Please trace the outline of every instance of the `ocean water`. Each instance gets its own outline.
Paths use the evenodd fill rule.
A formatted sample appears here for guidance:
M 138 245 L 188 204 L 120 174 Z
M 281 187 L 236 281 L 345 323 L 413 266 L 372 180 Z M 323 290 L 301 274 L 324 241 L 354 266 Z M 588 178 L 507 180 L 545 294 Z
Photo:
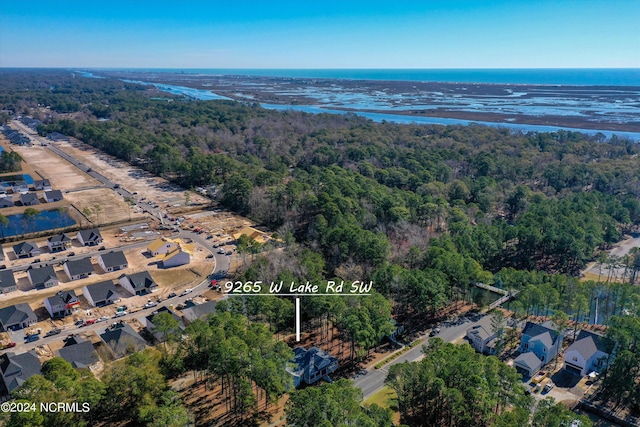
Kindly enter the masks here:
M 640 86 L 640 68 L 621 69 L 109 69 L 115 71 L 126 71 L 168 73 L 178 73 L 208 75 L 239 75 L 296 78 L 375 80 L 452 82 L 510 84 L 571 85 L 626 86 Z

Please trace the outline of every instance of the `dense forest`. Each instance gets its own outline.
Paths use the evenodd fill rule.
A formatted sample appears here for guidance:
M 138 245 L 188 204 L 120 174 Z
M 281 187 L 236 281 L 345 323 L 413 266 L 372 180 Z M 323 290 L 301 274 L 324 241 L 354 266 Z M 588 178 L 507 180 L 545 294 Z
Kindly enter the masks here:
M 630 140 L 560 130 L 552 133 L 522 132 L 483 126 L 402 125 L 384 122 L 378 124 L 359 116 L 270 111 L 254 104 L 225 101 L 199 101 L 166 94 L 144 86 L 111 79 L 86 78 L 66 71 L 0 72 L 0 119 L 6 122 L 13 115 L 27 114 L 44 121 L 37 131 L 44 135 L 57 130 L 187 187 L 214 186 L 219 204 L 255 220 L 263 227 L 275 231 L 285 251 L 269 251 L 249 242 L 238 247 L 248 260 L 238 279 L 319 282 L 328 278 L 375 281 L 372 299 L 303 298 L 305 321 L 325 338 L 337 327 L 351 342 L 351 358 L 361 358 L 394 328 L 391 318 L 409 328 L 455 299 L 475 300 L 470 283 L 482 282 L 520 291 L 519 298 L 508 306 L 517 316 L 565 314 L 575 324 L 592 321 L 599 303 L 599 322 L 609 324 L 640 315 L 640 290 L 635 284 L 640 265 L 640 250 L 621 258 L 606 256 L 605 250 L 640 225 L 640 170 L 637 158 L 640 147 Z M 219 326 L 242 314 L 277 334 L 286 331 L 294 313 L 291 300 L 284 298 L 268 297 L 245 300 L 236 297 L 218 308 L 229 316 L 193 332 L 198 353 L 174 348 L 177 358 L 166 357 L 167 372 L 177 373 L 204 364 L 213 378 L 226 386 L 230 412 L 268 404 L 287 387 L 276 378 L 261 386 L 252 372 L 211 365 L 208 354 L 225 350 L 211 347 L 211 337 L 233 328 Z M 423 416 L 447 418 L 441 425 L 468 425 L 468 416 L 483 420 L 481 425 L 517 425 L 517 411 L 491 418 L 515 398 L 508 394 L 477 394 L 471 413 L 460 412 L 459 403 L 466 392 L 461 383 L 443 378 L 426 362 L 415 369 L 432 378 L 438 392 L 425 388 L 403 397 L 423 402 L 448 396 L 435 415 L 409 402 L 402 421 L 415 426 Z M 640 375 L 637 340 L 630 340 L 619 368 L 637 374 L 623 391 L 608 385 L 613 400 L 622 403 L 637 402 L 638 397 L 628 389 Z M 579 273 L 589 261 L 624 271 L 620 277 L 608 274 L 595 280 L 580 280 Z M 465 359 L 472 355 L 443 346 L 427 350 L 445 361 L 450 351 Z M 393 386 L 407 373 L 398 367 L 389 380 Z M 474 360 L 490 371 L 496 364 Z M 357 409 L 356 417 L 370 417 Z M 550 404 L 546 409 L 551 415 L 556 409 Z M 298 410 L 294 399 L 290 410 Z

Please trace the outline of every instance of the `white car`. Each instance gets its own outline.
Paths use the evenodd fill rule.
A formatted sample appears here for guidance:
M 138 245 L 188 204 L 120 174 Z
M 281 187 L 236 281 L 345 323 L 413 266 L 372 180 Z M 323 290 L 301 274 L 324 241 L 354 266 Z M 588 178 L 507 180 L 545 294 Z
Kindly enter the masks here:
M 126 311 L 120 311 L 116 313 L 115 313 L 114 317 L 121 317 L 126 315 L 129 313 Z
M 109 317 L 108 316 L 104 316 L 99 318 L 96 320 L 96 323 L 105 321 L 109 319 Z
M 150 308 L 155 306 L 159 303 L 150 301 L 143 305 L 145 306 L 143 306 L 146 310 L 146 308 Z
M 190 288 L 188 288 L 184 290 L 180 295 L 180 296 L 184 296 L 192 292 L 192 289 Z

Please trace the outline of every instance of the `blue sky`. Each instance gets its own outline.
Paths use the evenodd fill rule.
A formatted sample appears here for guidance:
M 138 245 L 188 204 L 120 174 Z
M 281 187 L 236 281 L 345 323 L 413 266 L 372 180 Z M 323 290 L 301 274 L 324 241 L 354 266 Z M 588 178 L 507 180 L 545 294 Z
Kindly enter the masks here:
M 640 0 L 460 0 L 380 1 L 376 0 L 306 1 L 229 1 L 157 1 L 136 0 L 126 1 L 4 0 L 0 9 L 0 67 L 254 68 L 595 68 L 640 67 Z

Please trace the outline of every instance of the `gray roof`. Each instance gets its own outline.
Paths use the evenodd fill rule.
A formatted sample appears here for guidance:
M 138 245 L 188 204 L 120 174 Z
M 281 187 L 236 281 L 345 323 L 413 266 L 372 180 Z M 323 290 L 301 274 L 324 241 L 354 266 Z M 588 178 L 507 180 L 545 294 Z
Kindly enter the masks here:
M 104 333 L 100 335 L 101 338 L 113 352 L 117 359 L 137 351 L 141 351 L 146 347 L 146 343 L 142 337 L 138 334 L 127 324 L 121 324 L 120 327 L 110 329 Z
M 41 365 L 38 357 L 34 350 L 29 352 L 20 354 L 8 353 L 0 355 L 0 366 L 7 390 L 11 392 L 20 386 L 29 378 L 40 373 L 41 369 Z
M 47 299 L 50 303 L 51 306 L 54 306 L 61 303 L 61 302 L 66 305 L 70 303 L 70 301 L 77 300 L 77 296 L 73 290 L 68 290 L 64 291 L 60 291 L 55 295 L 48 298 Z
M 531 338 L 529 342 L 538 341 L 542 342 L 543 345 L 547 348 L 551 348 L 553 344 L 553 340 L 549 332 L 545 332 L 541 334 Z
M 10 207 L 15 206 L 15 204 L 12 198 L 13 197 L 7 196 L 9 197 L 0 197 L 0 208 L 6 207 Z
M 316 347 L 313 347 L 307 350 L 302 347 L 296 347 L 294 350 L 294 359 L 293 364 L 298 367 L 293 372 L 298 375 L 311 376 L 309 373 L 312 371 L 316 372 L 326 368 L 338 361 L 338 359 L 328 354 L 322 350 Z
M 33 182 L 34 188 L 40 187 L 49 186 L 51 185 L 49 179 L 44 179 L 40 180 L 34 180 L 34 184 Z
M 13 246 L 13 249 L 16 255 L 22 255 L 29 254 L 36 250 L 40 251 L 39 250 L 36 244 L 29 242 L 23 242 Z
M 12 270 L 0 270 L 0 288 L 6 288 L 15 287 L 16 285 L 15 279 Z
M 202 304 L 194 305 L 191 306 L 182 310 L 183 316 L 189 321 L 193 321 L 197 319 L 203 319 L 208 315 L 215 312 L 216 301 L 209 301 Z
M 148 289 L 152 288 L 157 286 L 148 271 L 142 271 L 142 272 L 131 274 L 126 276 L 129 280 L 135 290 Z
M 37 268 L 28 268 L 27 272 L 34 286 L 41 284 L 43 284 L 51 279 L 59 280 L 58 279 L 53 267 L 54 266 L 48 265 Z
M 155 311 L 150 315 L 146 316 L 147 321 L 152 324 L 154 324 L 153 320 L 158 314 L 167 313 L 171 314 L 174 318 L 174 319 L 178 321 L 178 328 L 181 330 L 185 329 L 185 326 L 183 322 L 181 317 L 167 307 L 166 306 L 162 306 Z
M 39 199 L 35 193 L 27 193 L 25 194 L 21 194 L 20 197 L 20 201 L 24 204 L 28 204 L 34 201 L 38 202 L 39 204 Z
M 11 306 L 0 309 L 0 324 L 1 322 L 4 328 L 7 325 L 12 325 L 24 322 L 30 320 L 38 320 L 35 314 L 31 308 L 27 303 L 20 303 Z
M 90 229 L 88 230 L 82 230 L 78 231 L 78 234 L 83 237 L 82 238 L 83 241 L 86 242 L 102 240 L 102 237 L 99 230 L 97 229 Z
M 614 343 L 609 339 L 601 335 L 592 332 L 581 330 L 576 340 L 566 351 L 577 351 L 586 360 L 598 351 L 608 354 L 612 349 Z
M 45 191 L 45 197 L 48 199 L 63 199 L 63 196 L 61 191 L 59 190 L 48 190 L 50 191 Z
M 63 234 L 58 234 L 50 237 L 48 238 L 48 242 L 53 243 L 57 243 L 62 242 L 62 243 L 66 242 L 70 242 L 72 239 L 65 233 L 61 233 Z
M 70 275 L 73 276 L 94 272 L 90 257 L 86 257 L 78 260 L 74 260 L 68 261 L 65 264 Z
M 113 252 L 105 253 L 101 254 L 100 256 L 106 268 L 119 266 L 128 264 L 126 257 L 122 251 L 111 251 Z
M 75 368 L 87 368 L 99 361 L 98 355 L 90 341 L 86 341 L 76 336 L 67 340 L 63 348 L 58 351 L 59 356 L 66 360 Z
M 531 322 L 527 322 L 523 330 L 522 334 L 530 336 L 532 338 L 545 333 L 548 332 L 551 340 L 549 347 L 556 342 L 559 335 L 556 331 L 550 328 L 537 324 Z
M 530 369 L 539 367 L 543 364 L 538 357 L 532 352 L 527 352 L 519 355 L 514 361 L 515 363 L 526 366 Z
M 105 281 L 86 286 L 87 290 L 91 296 L 94 301 L 101 301 L 109 299 L 113 296 L 118 294 L 115 286 L 111 280 Z

